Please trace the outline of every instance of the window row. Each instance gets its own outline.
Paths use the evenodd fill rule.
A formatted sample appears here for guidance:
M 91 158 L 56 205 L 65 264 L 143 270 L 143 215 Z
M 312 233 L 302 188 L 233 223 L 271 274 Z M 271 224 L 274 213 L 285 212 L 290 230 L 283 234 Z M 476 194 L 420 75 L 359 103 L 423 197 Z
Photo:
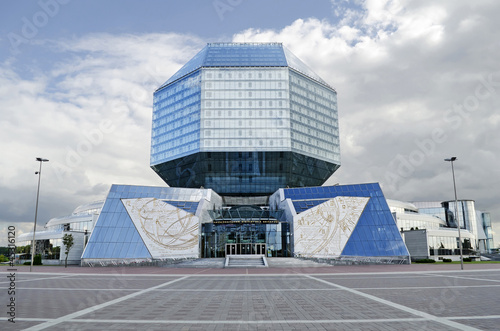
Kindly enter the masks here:
M 288 85 L 287 81 L 278 81 L 260 80 L 258 81 L 205 81 L 204 86 L 206 90 L 226 90 L 249 89 L 261 89 L 268 90 L 283 89 L 287 89 Z
M 325 107 L 332 107 L 336 104 L 337 98 L 335 92 L 330 92 L 330 94 L 325 94 L 321 96 L 299 87 L 297 85 L 291 84 L 290 87 L 290 93 L 298 96 L 321 105 Z
M 204 104 L 208 107 L 216 107 L 219 105 L 219 107 L 257 107 L 258 105 L 257 101 L 267 101 L 270 99 L 274 100 L 277 99 L 275 102 L 282 101 L 281 106 L 286 107 L 288 103 L 286 98 L 285 100 L 286 94 L 279 95 L 280 92 L 273 93 L 269 91 L 264 91 L 260 90 L 258 91 L 248 91 L 234 92 L 235 95 L 226 97 L 220 95 L 216 97 L 212 95 L 214 97 L 208 97 L 205 99 L 215 99 L 213 100 L 205 100 Z M 279 105 L 278 103 L 274 103 L 275 107 Z M 220 106 L 217 102 L 219 101 L 221 102 Z M 228 102 L 231 102 L 231 106 L 229 106 Z M 232 92 L 224 92 L 228 94 Z M 238 103 L 238 101 L 242 101 L 242 103 Z M 278 99 L 283 98 L 283 101 Z
M 186 155 L 199 151 L 199 141 L 198 141 L 187 144 L 154 154 L 152 152 L 150 161 L 152 165 L 172 160 L 177 159 Z
M 334 127 L 329 127 L 325 125 L 320 124 L 317 128 L 313 128 L 309 126 L 303 125 L 299 122 L 291 121 L 290 124 L 291 132 L 300 135 L 305 135 L 309 137 L 313 137 L 327 141 L 335 141 L 331 139 L 336 138 L 338 141 L 338 128 Z
M 252 107 L 284 107 L 288 104 L 287 100 L 275 100 L 282 97 L 281 92 L 277 92 L 276 97 L 270 94 L 263 98 L 254 98 L 254 100 L 243 100 L 239 97 L 235 98 L 219 96 L 212 98 L 215 100 L 206 100 L 205 103 L 208 107 L 231 108 L 235 107 L 240 108 L 249 106 Z M 211 98 L 211 93 L 206 92 L 207 96 L 206 99 Z M 243 91 L 239 93 L 244 94 Z M 262 99 L 257 101 L 256 99 Z
M 269 70 L 247 69 L 234 69 L 230 70 L 226 69 L 219 70 L 215 69 L 205 69 L 203 73 L 203 79 L 212 79 L 216 80 L 221 79 L 227 80 L 232 79 L 278 79 L 287 78 L 287 69 L 273 69 Z
M 293 102 L 297 103 L 298 105 L 303 107 L 307 107 L 315 111 L 321 111 L 321 109 L 325 109 L 323 112 L 326 112 L 326 109 L 330 109 L 335 110 L 336 112 L 337 106 L 336 108 L 336 103 L 331 103 L 330 105 L 326 106 L 320 104 L 316 102 L 311 99 L 302 97 L 294 93 L 290 93 L 290 101 Z
M 292 141 L 291 144 L 292 151 L 301 153 L 302 154 L 316 158 L 323 159 L 330 162 L 338 163 L 340 156 L 338 147 L 332 147 L 329 149 L 323 148 L 321 149 L 309 144 L 303 143 L 299 143 Z
M 325 137 L 328 139 L 321 139 L 307 135 L 298 133 L 292 131 L 290 135 L 292 141 L 300 143 L 306 143 L 308 144 L 317 146 L 318 148 L 330 150 L 332 146 L 339 145 L 339 141 L 338 137 L 332 136 Z
M 234 138 L 249 138 L 253 137 L 268 138 L 278 138 L 289 137 L 289 131 L 287 130 L 271 129 L 234 129 L 234 127 L 228 127 L 230 128 L 217 130 L 217 129 L 210 130 L 206 129 L 202 131 L 201 139 L 202 138 L 208 139 L 213 138 L 227 138 L 225 139 Z
M 209 139 L 205 138 L 202 142 L 203 146 L 207 148 L 229 148 L 234 147 L 241 148 L 245 147 L 260 148 L 289 148 L 290 144 L 289 140 L 272 138 L 266 139 L 255 139 L 243 138 L 239 139 L 235 138 L 231 139 Z
M 325 107 L 321 106 L 314 109 L 310 107 L 305 107 L 302 105 L 295 102 L 290 102 L 290 108 L 293 112 L 306 116 L 317 118 L 317 116 L 321 116 L 322 115 L 328 118 L 337 118 L 337 109 L 335 104 L 335 107 Z
M 161 136 L 168 137 L 164 139 L 170 139 L 175 137 L 186 133 L 191 132 L 199 131 L 200 127 L 200 123 L 196 122 L 183 125 L 180 121 L 174 123 L 155 128 L 152 131 L 152 137 L 155 138 Z
M 182 137 L 175 140 L 172 140 L 151 148 L 151 157 L 158 155 L 159 153 L 166 152 L 170 155 L 176 156 L 174 158 L 178 158 L 177 154 L 187 152 L 194 151 L 198 150 L 199 146 L 199 139 L 188 139 L 189 137 Z
M 153 113 L 160 117 L 164 116 L 167 114 L 174 113 L 184 109 L 188 108 L 189 106 L 198 107 L 201 101 L 201 97 L 199 93 L 190 97 L 174 104 L 168 106 L 161 103 L 154 105 Z
M 173 129 L 193 122 L 198 122 L 200 119 L 200 112 L 198 111 L 195 112 L 190 114 L 186 116 L 180 117 L 176 116 L 175 117 L 173 113 L 171 116 L 165 116 L 161 118 L 154 120 L 152 124 L 152 128 L 154 129 L 169 123 Z
M 166 151 L 171 151 L 175 150 L 181 146 L 188 144 L 193 146 L 194 149 L 198 148 L 199 140 L 199 135 L 198 133 L 192 134 L 181 137 L 175 138 L 157 145 L 151 147 L 151 155 Z M 189 151 L 193 150 L 190 148 L 183 151 Z
M 205 110 L 204 115 L 205 118 L 211 117 L 220 118 L 226 118 L 235 117 L 245 119 L 249 119 L 259 117 L 263 117 L 284 119 L 288 114 L 288 112 L 283 110 L 258 110 L 260 111 L 244 109 L 246 110 Z
M 325 123 L 326 121 L 332 122 L 337 121 L 338 117 L 337 116 L 337 112 L 332 110 L 328 114 L 324 114 L 310 108 L 301 107 L 298 109 L 294 109 L 294 107 L 291 107 L 290 115 L 292 119 L 293 118 L 297 119 L 302 122 L 304 118 L 304 120 L 317 121 Z
M 243 120 L 235 119 L 207 120 L 204 121 L 204 128 L 221 129 L 240 127 L 243 128 L 288 128 L 288 120 L 284 119 L 286 120 L 268 116 L 270 117 L 259 119 L 241 119 Z
M 290 85 L 295 87 L 296 86 L 307 91 L 315 94 L 319 96 L 332 101 L 336 100 L 336 93 L 332 90 L 325 87 L 320 84 L 313 81 L 293 72 L 291 72 L 289 80 L 290 80 Z
M 439 229 L 440 227 L 439 223 L 430 221 L 414 220 L 399 219 L 397 220 L 398 226 L 398 228 L 405 231 L 415 229 Z

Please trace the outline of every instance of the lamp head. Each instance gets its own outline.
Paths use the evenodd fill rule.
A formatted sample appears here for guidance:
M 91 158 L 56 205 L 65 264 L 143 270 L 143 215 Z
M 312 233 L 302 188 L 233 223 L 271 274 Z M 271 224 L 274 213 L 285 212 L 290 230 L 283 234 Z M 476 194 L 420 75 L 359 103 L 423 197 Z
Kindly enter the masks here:
M 452 158 L 444 159 L 446 161 L 452 162 L 458 159 L 456 158 L 458 157 L 450 157 Z
M 47 162 L 50 160 L 46 159 L 39 157 L 38 157 L 37 156 L 36 161 L 43 162 Z

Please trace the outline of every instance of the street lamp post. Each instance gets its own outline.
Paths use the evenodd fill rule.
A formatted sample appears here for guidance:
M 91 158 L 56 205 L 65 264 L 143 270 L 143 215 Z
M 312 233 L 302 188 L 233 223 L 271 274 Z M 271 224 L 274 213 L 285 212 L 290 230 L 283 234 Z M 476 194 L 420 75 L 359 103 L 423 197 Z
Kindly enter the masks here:
M 31 250 L 32 250 L 31 258 L 30 273 L 32 270 L 34 259 L 36 242 L 35 241 L 36 226 L 37 220 L 37 216 L 39 197 L 40 184 L 41 178 L 41 174 L 42 164 L 43 162 L 47 162 L 50 160 L 39 157 L 38 158 L 37 156 L 36 161 L 40 162 L 39 171 L 38 171 L 34 173 L 38 175 L 38 181 L 37 196 L 36 200 L 35 217 L 34 224 L 33 237 Z
M 457 160 L 457 157 L 453 157 L 444 160 L 451 163 L 453 180 L 454 187 L 455 201 L 455 217 L 457 221 L 459 241 L 460 260 L 461 262 L 461 270 L 463 270 L 463 252 L 462 245 L 461 232 L 461 228 L 460 221 L 458 213 L 458 204 L 457 197 L 456 184 L 455 179 L 453 162 Z

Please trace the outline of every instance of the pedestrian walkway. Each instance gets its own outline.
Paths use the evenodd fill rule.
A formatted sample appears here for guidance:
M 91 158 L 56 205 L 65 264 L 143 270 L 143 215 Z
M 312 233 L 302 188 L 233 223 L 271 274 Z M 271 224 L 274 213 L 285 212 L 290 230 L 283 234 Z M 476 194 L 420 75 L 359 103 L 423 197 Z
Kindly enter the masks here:
M 294 263 L 271 259 L 275 264 L 272 274 L 256 273 L 264 269 L 211 269 L 215 274 L 208 274 L 204 268 L 76 268 L 71 272 L 34 272 L 17 272 L 16 277 L 16 324 L 9 323 L 5 317 L 0 320 L 1 330 L 174 330 L 482 330 L 496 330 L 500 324 L 498 301 L 500 294 L 500 266 L 473 269 L 471 264 L 469 270 L 428 270 L 428 266 L 403 266 L 345 267 L 341 266 L 297 268 L 275 266 Z M 9 282 L 3 271 L 0 291 L 7 293 Z M 93 274 L 75 273 L 79 270 L 92 270 Z M 153 275 L 152 270 L 162 271 Z

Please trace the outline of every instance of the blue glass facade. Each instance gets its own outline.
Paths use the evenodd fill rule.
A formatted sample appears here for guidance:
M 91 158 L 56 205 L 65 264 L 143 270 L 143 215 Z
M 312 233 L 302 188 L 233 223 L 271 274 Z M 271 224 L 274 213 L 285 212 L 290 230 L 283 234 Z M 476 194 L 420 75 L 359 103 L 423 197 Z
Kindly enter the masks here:
M 282 202 L 289 199 L 295 210 L 289 212 L 285 220 L 295 222 L 293 215 L 298 215 L 312 208 L 323 205 L 329 200 L 338 197 L 357 197 L 368 198 L 368 200 L 340 254 L 340 256 L 364 256 L 368 257 L 391 256 L 410 256 L 378 183 L 320 187 L 290 188 L 274 194 L 270 200 L 271 208 L 282 208 L 288 204 Z M 334 214 L 339 211 L 329 211 Z
M 323 184 L 340 165 L 339 139 L 336 92 L 280 43 L 210 43 L 155 92 L 154 97 L 153 123 L 151 151 L 151 167 L 171 186 L 212 188 L 221 195 L 269 195 L 283 186 L 299 187 Z
M 152 131 L 151 150 L 151 165 L 155 165 L 161 162 L 167 161 L 194 153 L 200 151 L 200 102 L 201 98 L 200 75 L 199 71 L 185 77 L 166 88 L 155 93 L 154 98 Z
M 132 219 L 124 205 L 124 200 L 129 199 L 152 198 L 161 200 L 164 203 L 168 204 L 192 214 L 196 213 L 198 207 L 201 200 L 207 196 L 207 190 L 198 190 L 177 188 L 159 187 L 131 186 L 129 185 L 112 185 L 104 204 L 97 222 L 93 230 L 86 247 L 81 258 L 86 260 L 99 259 L 150 259 L 152 256 Z

